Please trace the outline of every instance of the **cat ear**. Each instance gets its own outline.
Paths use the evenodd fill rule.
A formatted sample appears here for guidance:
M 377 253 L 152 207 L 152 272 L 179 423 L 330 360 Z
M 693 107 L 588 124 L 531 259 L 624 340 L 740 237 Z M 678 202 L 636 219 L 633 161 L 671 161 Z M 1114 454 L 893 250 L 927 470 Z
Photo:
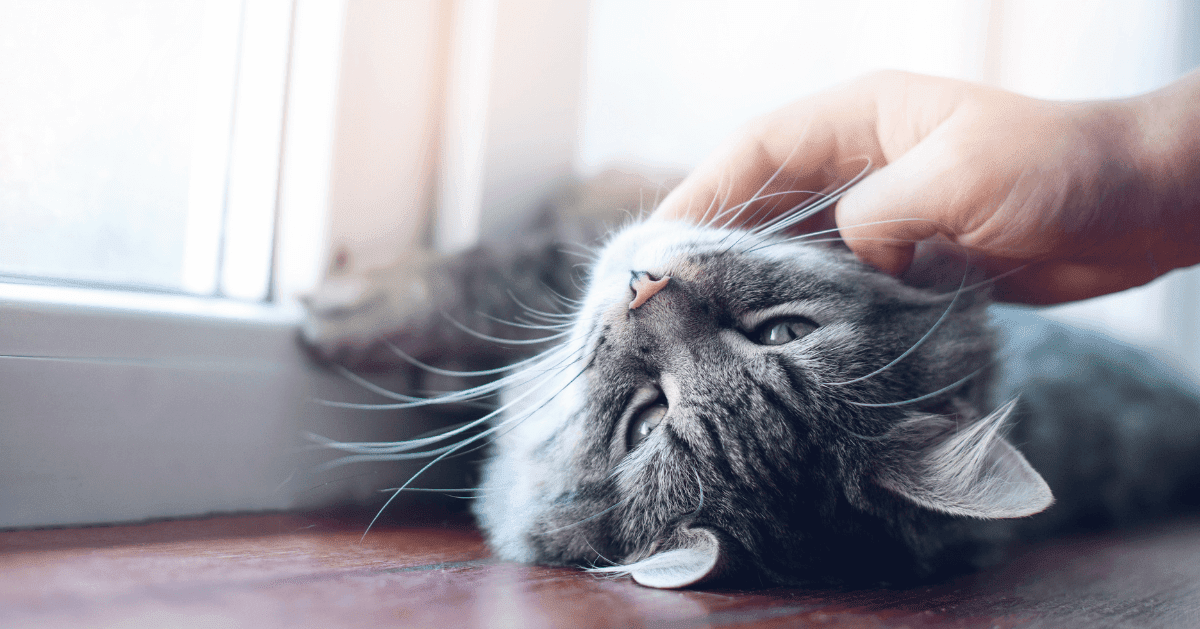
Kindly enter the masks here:
M 1017 404 L 1015 399 L 984 418 L 946 438 L 933 440 L 921 439 L 918 430 L 910 432 L 914 447 L 885 466 L 877 478 L 881 485 L 919 505 L 942 513 L 986 519 L 1016 518 L 1032 515 L 1045 509 L 1053 503 L 1053 496 L 1047 484 L 1019 452 L 1000 435 L 1000 429 Z
M 671 549 L 656 553 L 645 559 L 624 567 L 636 582 L 644 586 L 665 589 L 684 588 L 717 577 L 727 563 L 727 546 L 710 528 L 684 528 L 676 538 L 677 542 Z

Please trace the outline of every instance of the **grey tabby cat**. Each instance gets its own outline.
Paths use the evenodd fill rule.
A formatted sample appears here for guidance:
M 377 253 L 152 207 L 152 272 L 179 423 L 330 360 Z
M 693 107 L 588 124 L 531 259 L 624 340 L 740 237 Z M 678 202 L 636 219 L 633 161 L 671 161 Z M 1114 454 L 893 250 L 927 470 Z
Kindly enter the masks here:
M 633 222 L 610 237 L 577 289 L 557 246 L 536 246 L 504 255 L 478 252 L 426 264 L 422 282 L 447 284 L 435 298 L 357 336 L 329 331 L 339 318 L 315 307 L 308 339 L 328 356 L 353 346 L 358 361 L 381 352 L 417 364 L 442 361 L 506 375 L 481 386 L 427 400 L 401 396 L 401 407 L 501 396 L 495 411 L 468 425 L 427 438 L 371 446 L 341 444 L 352 455 L 431 458 L 431 463 L 490 442 L 473 510 L 496 555 L 513 561 L 589 566 L 601 573 L 627 574 L 646 586 L 672 588 L 722 580 L 744 584 L 897 583 L 930 578 L 994 561 L 1007 543 L 1079 527 L 1126 524 L 1200 503 L 1200 395 L 1156 362 L 1104 339 L 1074 334 L 1021 312 L 989 313 L 986 285 L 937 292 L 912 287 L 859 263 L 846 249 L 819 237 L 786 237 L 787 220 L 751 232 L 660 221 Z M 506 318 L 517 323 L 517 348 L 535 347 L 533 333 L 548 330 L 552 347 L 498 371 L 494 338 Z M 533 307 L 538 282 L 546 295 L 572 305 L 568 313 Z M 450 290 L 455 281 L 489 289 Z M 354 308 L 341 309 L 342 322 L 354 320 Z M 471 295 L 505 296 L 471 303 Z M 467 333 L 472 323 L 489 333 Z

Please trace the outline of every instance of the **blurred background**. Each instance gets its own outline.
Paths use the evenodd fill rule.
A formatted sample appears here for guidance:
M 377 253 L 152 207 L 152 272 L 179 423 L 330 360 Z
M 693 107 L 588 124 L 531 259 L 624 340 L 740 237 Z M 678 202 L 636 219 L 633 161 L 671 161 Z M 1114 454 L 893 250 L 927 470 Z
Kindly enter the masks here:
M 1048 99 L 1120 98 L 1154 90 L 1200 64 L 1200 0 L 916 0 L 910 1 L 654 0 L 0 0 L 0 316 L 17 322 L 12 312 L 31 286 L 67 286 L 85 290 L 71 316 L 88 317 L 91 302 L 138 312 L 148 294 L 185 298 L 153 316 L 191 316 L 230 301 L 284 312 L 281 325 L 295 325 L 294 296 L 315 286 L 334 260 L 349 271 L 384 266 L 409 247 L 457 250 L 498 229 L 569 182 L 613 167 L 663 181 L 686 173 L 749 118 L 873 70 L 893 68 L 970 80 Z M 1141 344 L 1183 368 L 1200 369 L 1200 275 L 1193 269 L 1119 295 L 1047 310 L 1049 314 Z M 51 325 L 31 332 L 9 325 L 5 344 L 44 353 L 63 332 Z M 221 320 L 229 327 L 240 317 L 236 309 Z

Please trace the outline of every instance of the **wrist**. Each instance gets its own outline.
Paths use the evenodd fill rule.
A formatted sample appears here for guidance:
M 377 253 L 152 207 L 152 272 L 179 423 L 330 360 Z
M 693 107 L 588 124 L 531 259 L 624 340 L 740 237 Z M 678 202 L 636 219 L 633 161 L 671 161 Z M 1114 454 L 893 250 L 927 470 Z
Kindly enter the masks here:
M 1200 107 L 1200 73 L 1194 73 L 1178 82 L 1157 91 L 1129 99 L 1102 104 L 1119 111 L 1127 122 L 1127 150 L 1141 186 L 1145 189 L 1144 211 L 1157 221 L 1161 236 L 1157 244 L 1160 252 L 1168 256 L 1171 269 L 1200 264 Z

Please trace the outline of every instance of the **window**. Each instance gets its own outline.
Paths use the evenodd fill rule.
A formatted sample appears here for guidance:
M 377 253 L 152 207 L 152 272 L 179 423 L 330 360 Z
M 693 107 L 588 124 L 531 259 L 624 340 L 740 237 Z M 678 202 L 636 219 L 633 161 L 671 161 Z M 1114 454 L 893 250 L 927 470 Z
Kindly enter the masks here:
M 287 297 L 315 281 L 322 269 L 344 3 L 282 0 L 181 0 L 101 3 L 65 0 L 56 2 L 11 2 L 0 5 L 0 82 L 0 276 L 0 478 L 0 526 L 82 523 L 288 506 L 296 492 L 278 487 L 300 464 L 295 457 L 304 429 L 327 431 L 331 415 L 310 402 L 319 391 L 337 398 L 339 383 L 308 368 L 293 339 L 299 312 Z
M 4 85 L 0 134 L 4 143 L 0 167 L 0 232 L 6 236 L 0 253 L 0 271 L 13 278 L 53 280 L 95 286 L 125 287 L 259 300 L 266 298 L 269 277 L 291 6 L 286 0 L 244 3 L 239 0 L 174 0 L 160 3 L 12 2 L 0 7 L 0 38 L 8 52 L 0 58 L 0 80 Z

